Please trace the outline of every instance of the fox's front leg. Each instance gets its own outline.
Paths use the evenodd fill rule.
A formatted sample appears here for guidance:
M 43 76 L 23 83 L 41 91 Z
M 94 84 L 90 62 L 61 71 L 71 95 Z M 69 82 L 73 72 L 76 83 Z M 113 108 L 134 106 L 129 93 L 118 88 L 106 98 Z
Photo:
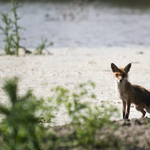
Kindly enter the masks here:
M 126 102 L 122 100 L 122 106 L 123 104 L 122 109 L 123 119 L 127 119 L 125 118 L 126 108 Z
M 125 116 L 125 119 L 128 119 L 129 116 L 131 103 L 129 102 L 127 102 L 127 108 Z

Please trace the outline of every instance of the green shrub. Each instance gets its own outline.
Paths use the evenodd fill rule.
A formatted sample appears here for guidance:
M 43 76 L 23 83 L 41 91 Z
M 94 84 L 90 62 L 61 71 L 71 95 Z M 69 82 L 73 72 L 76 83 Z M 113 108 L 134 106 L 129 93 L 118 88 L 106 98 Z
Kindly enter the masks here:
M 0 132 L 3 140 L 2 141 L 4 145 L 0 148 L 6 150 L 6 149 L 19 150 L 28 150 L 26 149 L 35 150 L 40 150 L 41 148 L 41 144 L 43 136 L 45 133 L 44 125 L 39 123 L 42 114 L 45 113 L 45 117 L 46 115 L 49 115 L 46 117 L 51 118 L 50 113 L 50 110 L 49 111 L 48 108 L 49 107 L 44 106 L 44 100 L 42 99 L 38 99 L 34 96 L 30 90 L 23 96 L 21 97 L 17 94 L 18 88 L 18 79 L 16 78 L 12 78 L 14 79 L 7 80 L 4 86 L 4 90 L 8 96 L 9 97 L 10 105 L 9 107 L 4 105 L 0 104 L 0 114 L 4 116 L 4 118 L 1 124 L 0 125 Z M 47 114 L 46 113 L 47 109 L 49 113 Z
M 33 95 L 31 90 L 28 90 L 24 96 L 18 96 L 18 78 L 15 78 L 7 80 L 3 88 L 6 93 L 8 97 L 10 102 L 9 106 L 7 106 L 0 104 L 0 115 L 4 116 L 0 126 L 0 138 L 1 150 L 42 150 L 75 149 L 79 150 L 90 149 L 108 149 L 121 150 L 121 142 L 117 139 L 111 135 L 104 133 L 105 128 L 109 128 L 113 131 L 117 126 L 110 120 L 112 116 L 118 116 L 118 112 L 116 108 L 108 106 L 102 104 L 99 106 L 95 106 L 91 103 L 85 103 L 84 101 L 88 99 L 95 98 L 95 94 L 88 92 L 90 87 L 95 87 L 94 83 L 88 82 L 85 84 L 81 84 L 76 88 L 74 92 L 59 86 L 52 90 L 53 93 L 51 97 L 50 97 L 45 100 L 41 98 L 37 98 Z M 66 114 L 70 120 L 67 125 L 61 126 L 57 126 L 56 127 L 57 123 L 52 121 L 57 111 L 58 114 L 62 107 L 66 109 Z M 49 126 L 45 127 L 45 123 L 49 123 Z
M 77 92 L 72 92 L 67 89 L 61 88 L 63 87 L 58 87 L 54 90 L 55 96 L 52 97 L 56 99 L 56 100 L 58 104 L 62 106 L 64 105 L 67 111 L 68 116 L 69 116 L 71 121 L 70 121 L 69 125 L 65 126 L 60 129 L 60 133 L 58 137 L 56 138 L 58 139 L 57 146 L 52 146 L 51 149 L 62 149 L 60 148 L 69 149 L 83 149 L 81 150 L 87 149 L 91 150 L 96 149 L 101 149 L 106 150 L 110 148 L 113 149 L 119 149 L 121 150 L 121 142 L 112 135 L 106 134 L 104 139 L 104 134 L 103 129 L 108 128 L 110 128 L 110 130 L 113 130 L 117 128 L 116 124 L 112 121 L 111 122 L 111 117 L 117 117 L 119 116 L 118 111 L 115 107 L 111 106 L 107 106 L 104 104 L 99 105 L 101 106 L 95 106 L 90 103 L 86 103 L 81 101 L 81 100 L 95 98 L 94 94 L 88 92 L 87 88 L 87 86 L 89 90 L 89 86 L 94 88 L 95 87 L 94 83 L 90 82 L 89 82 L 85 84 L 80 84 L 75 91 L 79 91 Z M 64 129 L 66 133 L 67 134 L 61 134 L 61 133 Z M 57 132 L 54 134 L 58 134 Z

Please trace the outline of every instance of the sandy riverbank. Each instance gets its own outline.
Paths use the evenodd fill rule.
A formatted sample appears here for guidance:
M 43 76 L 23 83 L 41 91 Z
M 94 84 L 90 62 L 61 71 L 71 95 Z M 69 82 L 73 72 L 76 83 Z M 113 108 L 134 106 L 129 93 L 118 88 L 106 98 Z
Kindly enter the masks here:
M 92 103 L 99 105 L 101 101 L 107 101 L 107 103 L 113 104 L 121 110 L 122 105 L 120 100 L 116 96 L 114 80 L 111 72 L 110 63 L 113 62 L 120 67 L 124 67 L 127 63 L 131 62 L 132 66 L 129 77 L 131 83 L 138 84 L 145 87 L 145 88 L 150 89 L 150 58 L 149 60 L 150 52 L 150 48 L 97 48 L 93 49 L 81 48 L 76 49 L 72 48 L 67 48 L 63 49 L 52 49 L 51 52 L 53 55 L 38 56 L 34 55 L 28 55 L 23 57 L 9 56 L 0 56 L 0 87 L 2 88 L 5 78 L 16 76 L 20 77 L 19 93 L 23 95 L 28 88 L 33 88 L 35 95 L 45 97 L 50 96 L 50 89 L 57 86 L 57 85 L 61 85 L 70 89 L 73 89 L 74 85 L 85 82 L 89 80 L 93 81 L 96 85 L 96 89 L 94 91 L 97 97 L 96 99 L 92 100 Z M 58 125 L 66 124 L 68 118 L 62 118 L 62 114 L 58 113 L 56 119 Z M 132 106 L 131 109 L 130 118 L 139 118 L 141 114 Z M 2 89 L 0 89 L 0 102 L 7 104 L 6 96 Z

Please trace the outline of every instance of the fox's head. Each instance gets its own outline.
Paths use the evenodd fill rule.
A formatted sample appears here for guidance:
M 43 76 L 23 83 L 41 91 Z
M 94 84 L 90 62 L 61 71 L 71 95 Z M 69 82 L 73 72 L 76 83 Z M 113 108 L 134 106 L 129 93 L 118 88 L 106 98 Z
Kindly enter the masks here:
M 129 72 L 131 67 L 131 63 L 130 63 L 124 68 L 119 68 L 113 63 L 111 63 L 111 67 L 112 71 L 114 74 L 114 76 L 117 82 L 121 83 L 123 81 L 128 79 L 128 72 Z

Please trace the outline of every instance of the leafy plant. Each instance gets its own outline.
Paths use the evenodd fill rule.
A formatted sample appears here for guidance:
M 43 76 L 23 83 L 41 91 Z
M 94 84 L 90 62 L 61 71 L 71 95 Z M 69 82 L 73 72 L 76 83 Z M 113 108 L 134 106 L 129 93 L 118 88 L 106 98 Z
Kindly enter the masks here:
M 36 48 L 36 50 L 35 54 L 38 55 L 39 55 L 43 54 L 43 50 L 47 50 L 45 49 L 53 45 L 53 42 L 48 43 L 48 42 L 47 38 L 43 39 L 43 37 L 41 41 L 43 42 Z M 47 52 L 50 54 L 48 51 Z
M 0 132 L 3 139 L 2 143 L 5 144 L 0 148 L 6 150 L 6 149 L 17 150 L 27 150 L 25 149 L 32 150 L 39 150 L 41 149 L 41 145 L 42 139 L 45 133 L 45 130 L 43 124 L 38 123 L 40 121 L 43 113 L 46 118 L 46 114 L 49 119 L 51 118 L 51 109 L 48 107 L 44 105 L 44 100 L 42 99 L 38 99 L 31 93 L 33 92 L 29 90 L 25 95 L 21 97 L 17 94 L 18 88 L 18 78 L 14 78 L 6 81 L 6 82 L 3 89 L 9 97 L 10 105 L 9 107 L 4 105 L 0 104 L 0 114 L 4 116 L 4 118 L 1 124 L 0 125 Z
M 19 7 L 19 2 L 16 0 L 11 0 L 11 2 L 13 6 L 11 11 L 13 12 L 14 17 L 14 21 L 12 22 L 14 26 L 13 35 L 13 45 L 15 49 L 16 54 L 18 55 L 18 52 L 19 48 L 23 46 L 20 46 L 20 42 L 21 38 L 19 34 L 19 30 L 21 29 L 25 29 L 23 28 L 18 25 L 18 20 L 21 18 L 18 17 L 17 10 L 20 6 Z
M 0 26 L 1 31 L 2 31 L 4 36 L 5 36 L 4 42 L 6 43 L 4 48 L 5 52 L 6 55 L 10 54 L 14 54 L 14 51 L 11 51 L 12 43 L 13 36 L 10 32 L 11 29 L 13 28 L 11 19 L 8 17 L 8 14 L 1 14 L 2 16 L 2 20 L 5 24 L 5 27 Z
M 99 105 L 101 106 L 95 106 L 88 103 L 82 102 L 81 100 L 88 98 L 93 98 L 97 97 L 92 93 L 89 93 L 87 89 L 87 85 L 89 90 L 89 86 L 95 87 L 95 84 L 89 81 L 88 83 L 84 84 L 80 84 L 75 91 L 79 91 L 71 93 L 68 89 L 61 88 L 63 87 L 58 87 L 54 90 L 56 95 L 52 97 L 56 99 L 57 103 L 62 106 L 64 105 L 67 111 L 68 117 L 70 117 L 70 124 L 64 127 L 65 128 L 61 130 L 65 130 L 67 135 L 62 134 L 59 134 L 57 145 L 54 149 L 59 149 L 63 147 L 65 148 L 63 149 L 72 149 L 72 148 L 85 150 L 90 149 L 88 150 L 95 149 L 103 149 L 105 150 L 110 148 L 111 146 L 111 149 L 121 149 L 121 142 L 111 135 L 107 134 L 106 134 L 105 138 L 101 138 L 105 136 L 104 135 L 103 129 L 105 128 L 109 128 L 113 130 L 117 128 L 117 126 L 110 120 L 112 116 L 118 117 L 119 116 L 118 111 L 115 107 L 111 106 L 107 106 L 104 104 Z M 69 130 L 67 131 L 66 131 L 66 127 Z M 72 130 L 72 132 L 68 132 L 71 130 Z M 110 143 L 110 139 L 111 137 L 111 141 Z M 116 143 L 117 140 L 117 145 Z
M 38 99 L 33 95 L 31 90 L 28 90 L 24 96 L 18 96 L 18 79 L 17 77 L 7 80 L 3 88 L 7 95 L 9 99 L 10 105 L 6 106 L 0 103 L 0 115 L 3 115 L 3 119 L 0 125 L 0 138 L 1 150 L 5 150 L 9 149 L 14 150 L 47 150 L 49 149 L 54 150 L 63 149 L 67 150 L 72 149 L 87 149 L 108 149 L 121 150 L 121 145 L 118 139 L 104 133 L 104 128 L 116 128 L 116 125 L 110 120 L 112 116 L 118 116 L 118 112 L 116 108 L 107 106 L 103 104 L 99 106 L 95 106 L 90 103 L 86 103 L 83 101 L 87 99 L 95 98 L 95 95 L 91 92 L 87 91 L 92 87 L 95 88 L 95 84 L 89 81 L 76 87 L 75 91 L 72 92 L 68 89 L 58 86 L 52 90 L 53 93 L 51 97 L 47 98 L 46 100 L 42 99 L 43 98 Z M 66 114 L 70 119 L 69 124 L 60 127 L 56 127 L 56 122 L 53 122 L 53 118 L 55 117 L 55 114 L 59 112 L 62 107 L 66 109 Z M 53 126 L 45 127 L 43 122 L 46 122 Z
M 18 25 L 18 21 L 20 18 L 18 17 L 17 10 L 20 7 L 18 1 L 14 0 L 11 0 L 11 2 L 13 6 L 11 12 L 13 13 L 13 17 L 15 18 L 11 19 L 8 14 L 9 13 L 3 14 L 5 13 L 1 13 L 2 17 L 2 21 L 4 22 L 5 26 L 5 27 L 0 26 L 1 31 L 2 29 L 3 34 L 5 37 L 4 41 L 5 43 L 5 48 L 4 46 L 5 54 L 7 55 L 11 55 L 16 54 L 18 57 L 18 51 L 20 47 L 24 48 L 25 49 L 24 47 L 20 45 L 20 42 L 21 38 L 19 34 L 19 30 L 25 28 L 23 28 Z

